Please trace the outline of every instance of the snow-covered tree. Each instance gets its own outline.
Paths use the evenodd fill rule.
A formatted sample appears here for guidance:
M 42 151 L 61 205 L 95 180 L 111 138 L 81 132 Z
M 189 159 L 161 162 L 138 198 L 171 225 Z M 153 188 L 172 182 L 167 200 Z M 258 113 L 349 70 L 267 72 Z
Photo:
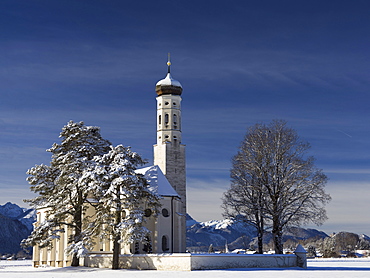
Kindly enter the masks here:
M 363 234 L 359 236 L 358 249 L 361 250 L 369 250 L 370 248 L 370 238 L 367 236 Z
M 215 253 L 214 249 L 213 244 L 210 244 L 209 248 L 208 249 L 208 253 Z
M 312 222 L 319 225 L 327 219 L 324 206 L 331 199 L 324 189 L 327 179 L 320 169 L 315 168 L 313 157 L 304 157 L 309 148 L 309 144 L 301 141 L 295 130 L 287 127 L 285 121 L 274 120 L 270 125 L 257 124 L 250 128 L 241 144 L 240 149 L 233 162 L 233 167 L 231 171 L 232 183 L 230 190 L 224 196 L 224 205 L 236 215 L 241 215 L 255 224 L 257 228 L 267 222 L 271 226 L 275 248 L 275 253 L 279 254 L 283 252 L 283 245 L 282 241 L 283 229 L 288 226 L 304 224 Z
M 323 250 L 323 255 L 326 257 L 332 257 L 339 256 L 339 254 L 344 253 L 348 256 L 353 255 L 355 251 L 355 250 L 359 248 L 360 240 L 360 239 L 359 235 L 354 233 L 348 232 L 338 232 L 340 233 L 333 234 L 329 237 L 324 239 L 321 245 L 321 249 Z
M 110 149 L 107 154 L 95 158 L 95 166 L 86 171 L 81 181 L 87 184 L 90 189 L 94 202 L 92 204 L 96 210 L 96 215 L 93 226 L 91 224 L 91 232 L 99 236 L 103 239 L 113 239 L 113 257 L 112 268 L 115 269 L 119 268 L 119 256 L 121 248 L 121 243 L 129 244 L 132 243 L 142 242 L 149 246 L 148 238 L 149 230 L 144 227 L 145 219 L 145 212 L 151 209 L 152 215 L 157 215 L 159 206 L 159 195 L 150 188 L 146 180 L 142 175 L 135 172 L 136 168 L 146 163 L 137 153 L 131 151 L 130 147 L 126 147 L 119 145 Z
M 44 220 L 36 225 L 30 237 L 23 241 L 23 246 L 30 246 L 37 245 L 41 248 L 51 246 L 54 239 L 59 238 L 59 234 L 64 231 L 64 225 L 73 230 L 73 234 L 70 240 L 70 244 L 69 249 L 72 255 L 72 266 L 79 266 L 78 254 L 83 254 L 82 250 L 86 249 L 90 242 L 83 221 L 83 217 L 89 192 L 86 184 L 80 182 L 83 172 L 90 167 L 94 157 L 99 156 L 109 151 L 110 142 L 102 138 L 98 127 L 90 126 L 85 126 L 83 122 L 76 122 L 70 121 L 63 128 L 59 136 L 62 140 L 61 144 L 54 143 L 52 147 L 46 151 L 52 152 L 52 157 L 50 165 L 37 165 L 27 171 L 28 176 L 27 180 L 31 185 L 31 190 L 39 195 L 34 198 L 26 201 L 36 209 L 44 208 L 47 209 L 47 214 Z
M 307 249 L 307 257 L 311 257 L 315 258 L 317 255 L 316 251 L 316 247 L 312 245 L 309 245 Z

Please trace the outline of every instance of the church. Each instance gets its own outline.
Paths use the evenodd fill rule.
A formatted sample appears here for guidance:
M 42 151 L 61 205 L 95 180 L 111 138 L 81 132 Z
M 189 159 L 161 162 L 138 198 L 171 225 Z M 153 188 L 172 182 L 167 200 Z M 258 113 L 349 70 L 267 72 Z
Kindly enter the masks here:
M 150 210 L 145 210 L 146 226 L 150 230 L 149 245 L 138 242 L 127 245 L 121 244 L 121 254 L 173 253 L 184 253 L 186 249 L 186 180 L 185 157 L 185 147 L 182 143 L 181 120 L 181 104 L 182 84 L 171 77 L 171 62 L 167 62 L 168 69 L 166 77 L 158 82 L 155 87 L 157 104 L 156 122 L 157 126 L 156 143 L 154 147 L 154 165 L 136 170 L 146 178 L 151 188 L 161 196 L 161 204 L 160 213 L 157 217 L 153 216 Z M 52 248 L 40 248 L 36 245 L 33 250 L 33 266 L 47 265 L 61 267 L 70 266 L 72 257 L 66 255 L 64 251 L 68 245 L 68 241 L 71 231 L 66 227 L 60 238 L 54 240 Z M 113 241 L 97 241 L 89 256 L 112 255 Z M 47 212 L 47 208 L 42 208 L 37 211 L 37 220 L 36 224 L 42 222 Z M 90 216 L 94 215 L 93 208 L 88 208 L 86 214 Z

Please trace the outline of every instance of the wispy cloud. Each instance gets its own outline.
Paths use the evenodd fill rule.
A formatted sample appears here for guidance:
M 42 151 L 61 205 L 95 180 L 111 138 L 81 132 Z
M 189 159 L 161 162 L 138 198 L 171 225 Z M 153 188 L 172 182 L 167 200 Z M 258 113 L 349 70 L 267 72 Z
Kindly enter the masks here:
M 222 219 L 221 198 L 223 194 L 226 190 L 225 182 L 224 180 L 212 179 L 206 181 L 202 180 L 192 179 L 188 180 L 187 199 L 188 212 L 192 217 L 198 221 L 202 221 L 215 220 Z

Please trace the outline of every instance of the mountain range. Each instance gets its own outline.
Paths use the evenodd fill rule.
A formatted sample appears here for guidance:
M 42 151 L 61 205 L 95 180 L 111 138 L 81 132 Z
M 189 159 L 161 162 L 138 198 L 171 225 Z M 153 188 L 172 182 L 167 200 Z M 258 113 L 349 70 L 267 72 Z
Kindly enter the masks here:
M 215 251 L 220 251 L 224 250 L 226 245 L 229 250 L 242 249 L 253 249 L 257 247 L 257 234 L 256 230 L 253 226 L 234 221 L 230 219 L 218 220 L 213 220 L 205 222 L 199 222 L 195 220 L 189 215 L 187 215 L 187 249 L 191 252 L 207 252 L 211 243 Z M 0 255 L 7 254 L 16 254 L 21 251 L 20 242 L 25 238 L 29 236 L 32 231 L 36 217 L 35 210 L 22 208 L 15 204 L 9 202 L 4 205 L 0 205 Z M 284 246 L 294 248 L 299 241 L 309 241 L 313 242 L 329 238 L 327 234 L 321 231 L 314 229 L 306 229 L 298 227 L 290 227 L 284 231 Z M 272 234 L 268 232 L 264 234 L 264 245 L 269 249 L 272 241 Z M 356 236 L 366 246 L 370 246 L 370 238 L 365 235 Z M 343 233 L 354 235 L 356 234 L 341 232 L 335 236 L 343 236 Z
M 190 252 L 207 252 L 210 245 L 212 245 L 215 250 L 223 251 L 226 247 L 230 250 L 241 249 L 253 249 L 257 248 L 257 231 L 253 226 L 234 221 L 230 219 L 219 220 L 215 220 L 204 222 L 197 222 L 188 215 L 187 218 L 187 247 Z M 315 229 L 306 229 L 298 227 L 290 227 L 284 231 L 283 237 L 283 241 L 288 244 L 292 244 L 292 248 L 296 247 L 298 241 L 306 240 L 310 239 L 315 240 L 323 239 L 330 236 L 323 232 Z M 267 231 L 264 235 L 264 243 L 268 248 L 270 243 L 272 250 L 272 234 Z
M 20 246 L 20 242 L 25 238 L 29 236 L 32 231 L 33 227 L 33 223 L 36 215 L 34 209 L 27 209 L 21 208 L 17 205 L 9 202 L 4 205 L 0 205 L 0 254 L 16 254 L 23 250 Z

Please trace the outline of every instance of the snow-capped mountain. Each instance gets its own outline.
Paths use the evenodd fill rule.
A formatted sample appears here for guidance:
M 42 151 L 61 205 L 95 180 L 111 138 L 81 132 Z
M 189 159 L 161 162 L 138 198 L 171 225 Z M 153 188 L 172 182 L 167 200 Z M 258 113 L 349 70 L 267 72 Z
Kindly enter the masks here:
M 9 202 L 4 205 L 0 205 L 0 254 L 15 254 L 22 250 L 19 243 L 31 233 L 33 228 L 32 224 L 35 220 L 35 211 L 31 209 L 27 209 L 21 208 L 17 205 Z
M 225 246 L 226 241 L 230 249 L 243 248 L 247 248 L 252 239 L 256 236 L 256 231 L 254 227 L 235 222 L 229 219 L 221 220 L 213 220 L 205 222 L 197 222 L 188 215 L 187 222 L 187 246 L 190 251 L 207 251 L 211 243 L 214 247 L 221 246 Z
M 190 251 L 207 251 L 209 246 L 212 244 L 216 249 L 220 250 L 224 248 L 226 243 L 227 243 L 229 250 L 240 249 L 245 249 L 249 248 L 253 245 L 258 245 L 256 240 L 257 234 L 256 230 L 253 226 L 234 221 L 230 219 L 218 220 L 213 220 L 205 222 L 198 222 L 196 221 L 188 215 L 187 218 L 187 246 Z M 291 227 L 284 232 L 284 241 L 291 240 L 295 241 L 308 239 L 311 238 L 324 238 L 329 236 L 325 233 L 314 229 L 307 229 L 296 227 Z M 264 243 L 267 244 L 271 241 L 272 237 L 271 233 L 266 233 L 264 237 Z

